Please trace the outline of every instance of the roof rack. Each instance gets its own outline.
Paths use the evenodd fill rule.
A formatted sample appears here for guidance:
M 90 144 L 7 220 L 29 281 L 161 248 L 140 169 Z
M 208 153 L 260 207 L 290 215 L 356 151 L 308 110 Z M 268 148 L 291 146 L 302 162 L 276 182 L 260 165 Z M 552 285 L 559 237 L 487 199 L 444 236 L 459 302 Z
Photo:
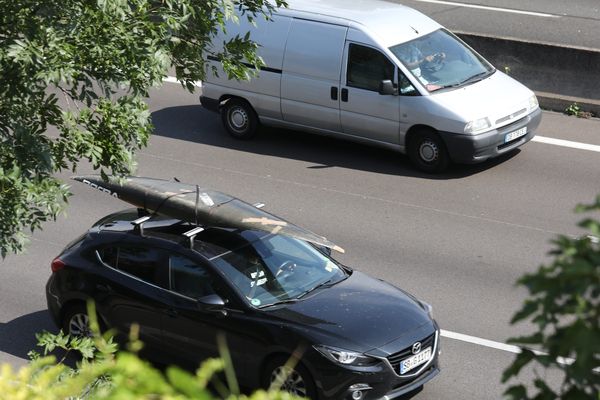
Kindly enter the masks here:
M 196 235 L 204 231 L 204 227 L 199 226 L 194 228 L 183 233 L 182 235 L 188 238 L 189 240 L 190 249 L 194 248 L 193 247 L 194 240 Z
M 143 235 L 143 223 L 144 223 L 150 219 L 151 219 L 151 215 L 148 215 L 141 217 L 131 222 L 131 224 L 134 225 L 134 232 L 141 234 L 139 235 Z

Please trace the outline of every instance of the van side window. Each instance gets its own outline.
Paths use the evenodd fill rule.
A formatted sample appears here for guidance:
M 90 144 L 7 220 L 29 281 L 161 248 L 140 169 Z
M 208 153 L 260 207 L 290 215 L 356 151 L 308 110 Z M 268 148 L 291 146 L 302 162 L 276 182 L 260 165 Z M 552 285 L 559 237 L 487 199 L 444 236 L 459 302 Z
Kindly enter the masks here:
M 399 72 L 399 89 L 400 87 L 399 93 L 400 95 L 409 96 L 415 96 L 419 95 L 419 93 L 412 84 L 406 76 L 400 71 Z
M 394 76 L 394 66 L 387 58 L 384 54 L 372 48 L 355 44 L 349 44 L 347 76 L 347 86 L 374 91 L 379 91 L 379 87 L 382 80 L 393 80 Z

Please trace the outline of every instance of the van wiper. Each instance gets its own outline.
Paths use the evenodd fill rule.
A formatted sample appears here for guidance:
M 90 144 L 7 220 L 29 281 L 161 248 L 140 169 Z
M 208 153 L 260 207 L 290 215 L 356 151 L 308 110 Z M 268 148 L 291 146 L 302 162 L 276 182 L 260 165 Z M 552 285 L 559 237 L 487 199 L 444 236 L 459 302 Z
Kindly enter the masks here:
M 491 74 L 489 71 L 484 71 L 482 72 L 474 75 L 464 80 L 456 85 L 460 85 L 471 84 L 482 80 Z

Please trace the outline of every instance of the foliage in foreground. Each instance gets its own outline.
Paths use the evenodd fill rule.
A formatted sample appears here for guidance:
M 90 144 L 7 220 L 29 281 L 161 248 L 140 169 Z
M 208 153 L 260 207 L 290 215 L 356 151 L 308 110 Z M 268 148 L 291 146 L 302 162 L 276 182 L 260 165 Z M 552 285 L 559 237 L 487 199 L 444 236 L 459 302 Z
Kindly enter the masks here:
M 145 99 L 153 86 L 158 86 L 170 70 L 174 70 L 177 78 L 187 90 L 194 91 L 194 82 L 205 78 L 207 56 L 213 56 L 221 61 L 225 72 L 230 79 L 248 79 L 251 70 L 247 66 L 259 67 L 263 62 L 256 54 L 257 45 L 246 37 L 237 36 L 225 43 L 223 50 L 211 49 L 210 40 L 228 19 L 236 19 L 234 9 L 239 9 L 249 19 L 268 18 L 273 9 L 284 4 L 283 0 L 95 0 L 0 0 L 0 256 L 23 250 L 30 230 L 40 229 L 45 221 L 55 219 L 66 207 L 70 189 L 56 178 L 56 172 L 75 169 L 82 159 L 102 174 L 129 175 L 135 169 L 134 152 L 145 146 L 152 129 L 150 114 Z
M 600 241 L 600 220 L 589 217 L 582 220 L 578 225 L 587 231 L 588 236 L 580 238 L 561 236 L 554 241 L 555 248 L 551 253 L 555 260 L 549 265 L 543 265 L 534 273 L 525 275 L 517 283 L 526 287 L 530 295 L 521 309 L 514 315 L 512 323 L 529 320 L 537 327 L 536 332 L 531 335 L 512 339 L 513 344 L 539 349 L 539 351 L 524 350 L 504 372 L 502 381 L 506 382 L 512 378 L 517 377 L 523 368 L 528 365 L 545 369 L 556 369 L 562 372 L 563 381 L 550 384 L 539 375 L 534 379 L 535 393 L 529 394 L 524 384 L 515 384 L 507 390 L 506 395 L 513 400 L 540 399 L 567 399 L 600 400 Z M 577 207 L 578 212 L 600 212 L 600 195 L 593 204 Z
M 31 363 L 16 370 L 9 364 L 0 365 L 0 399 L 23 400 L 106 399 L 113 400 L 128 399 L 151 399 L 180 400 L 187 399 L 214 400 L 220 398 L 230 400 L 301 400 L 288 393 L 275 390 L 259 390 L 247 396 L 239 393 L 227 351 L 223 341 L 221 341 L 221 349 L 222 359 L 207 359 L 194 374 L 176 367 L 168 367 L 163 373 L 136 355 L 143 345 L 136 339 L 137 333 L 133 328 L 127 351 L 119 351 L 107 334 L 103 337 L 99 335 L 97 322 L 92 317 L 92 330 L 96 333 L 93 338 L 74 338 L 62 333 L 56 334 L 45 332 L 37 335 L 38 345 L 44 348 L 43 356 L 30 351 Z M 82 358 L 75 369 L 68 367 L 64 362 L 69 354 L 75 352 L 79 353 Z M 58 362 L 56 357 L 46 355 L 57 349 L 61 349 L 66 353 Z M 224 372 L 228 385 L 223 384 L 216 374 Z M 207 389 L 210 382 L 212 390 Z

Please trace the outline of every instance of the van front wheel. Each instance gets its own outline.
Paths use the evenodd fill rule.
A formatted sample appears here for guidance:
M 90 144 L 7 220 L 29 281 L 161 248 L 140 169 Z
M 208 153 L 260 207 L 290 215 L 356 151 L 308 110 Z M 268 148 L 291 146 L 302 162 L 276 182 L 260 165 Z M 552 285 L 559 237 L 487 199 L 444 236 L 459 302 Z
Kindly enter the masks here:
M 229 99 L 224 105 L 221 110 L 222 121 L 229 134 L 235 138 L 245 140 L 250 139 L 255 136 L 258 123 L 258 119 L 255 112 L 247 102 L 239 99 Z
M 415 166 L 422 171 L 430 173 L 441 172 L 445 170 L 449 163 L 449 158 L 446 147 L 443 141 L 438 135 L 433 132 L 428 130 L 424 130 L 417 133 L 411 138 L 408 144 L 408 154 L 410 159 Z

